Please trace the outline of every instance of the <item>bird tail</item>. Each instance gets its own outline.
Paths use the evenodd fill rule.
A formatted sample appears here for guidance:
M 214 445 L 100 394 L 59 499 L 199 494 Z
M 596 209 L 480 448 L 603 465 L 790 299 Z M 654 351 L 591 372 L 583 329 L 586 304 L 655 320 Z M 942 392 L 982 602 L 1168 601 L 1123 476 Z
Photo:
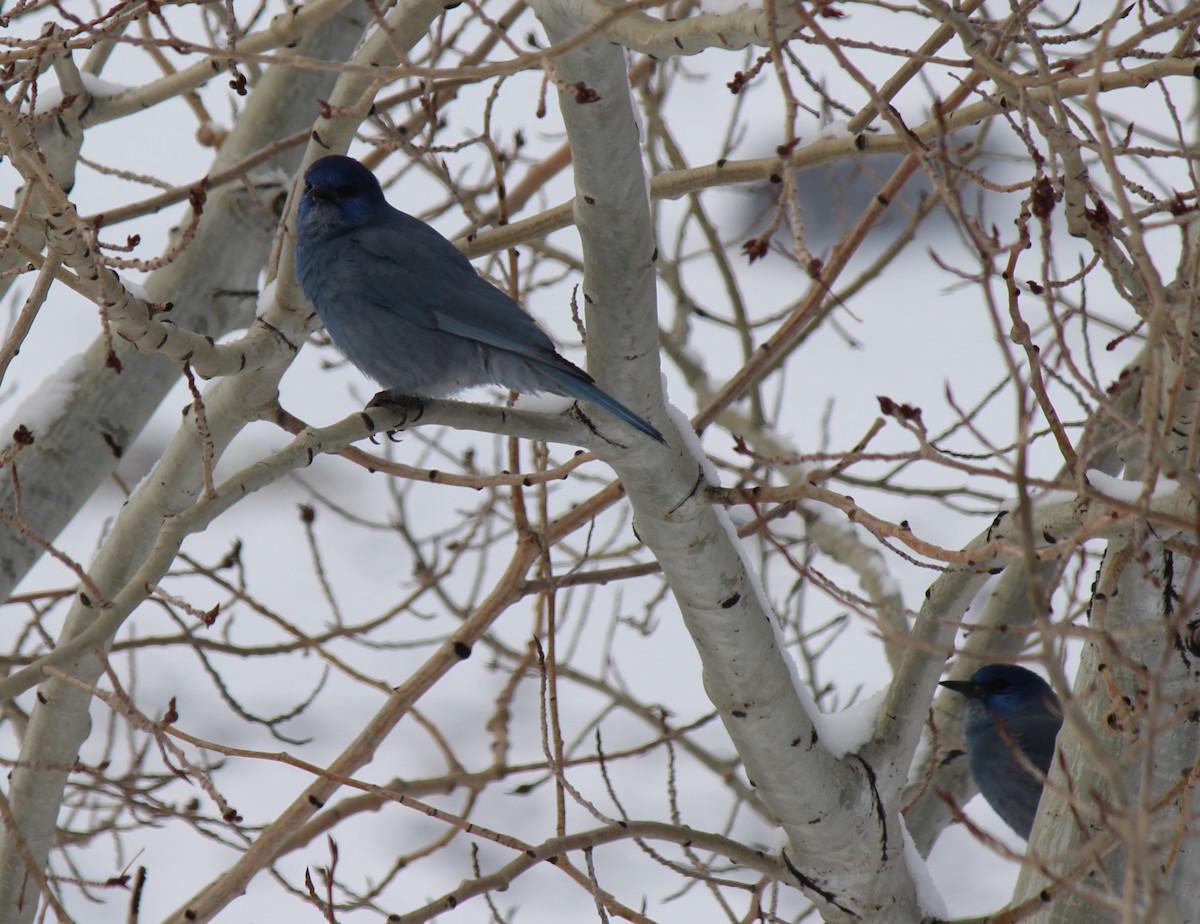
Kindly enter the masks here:
M 620 419 L 665 446 L 665 441 L 660 431 L 646 420 L 609 395 L 595 384 L 587 373 L 573 367 L 562 369 L 553 366 L 541 365 L 539 369 L 553 384 L 547 390 L 588 401 Z

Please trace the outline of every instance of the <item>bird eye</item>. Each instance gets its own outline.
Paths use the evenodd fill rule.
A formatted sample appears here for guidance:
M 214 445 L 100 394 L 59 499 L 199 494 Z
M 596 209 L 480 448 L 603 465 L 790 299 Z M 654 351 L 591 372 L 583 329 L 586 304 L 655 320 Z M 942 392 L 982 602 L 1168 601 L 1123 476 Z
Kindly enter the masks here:
M 353 195 L 356 191 L 354 184 L 344 184 L 339 186 L 338 186 L 336 190 L 339 195 L 344 197 Z

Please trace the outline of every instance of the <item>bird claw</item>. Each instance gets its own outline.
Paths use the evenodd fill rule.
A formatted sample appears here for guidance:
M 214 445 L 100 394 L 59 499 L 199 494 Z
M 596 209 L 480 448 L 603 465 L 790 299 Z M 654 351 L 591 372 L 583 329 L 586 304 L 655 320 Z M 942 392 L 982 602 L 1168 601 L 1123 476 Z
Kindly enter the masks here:
M 395 435 L 411 424 L 417 423 L 423 416 L 425 407 L 424 402 L 421 398 L 415 396 L 401 395 L 388 391 L 380 391 L 367 403 L 367 408 L 379 407 L 401 415 L 398 426 L 386 431 L 389 439 L 395 443 L 401 440 Z

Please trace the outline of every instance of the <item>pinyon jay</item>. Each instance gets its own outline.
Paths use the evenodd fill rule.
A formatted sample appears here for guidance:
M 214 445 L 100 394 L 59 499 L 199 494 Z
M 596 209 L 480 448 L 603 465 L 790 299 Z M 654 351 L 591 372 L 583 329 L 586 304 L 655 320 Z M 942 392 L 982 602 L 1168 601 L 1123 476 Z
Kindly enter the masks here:
M 1044 679 L 1023 667 L 1005 664 L 988 664 L 976 671 L 968 681 L 942 681 L 941 685 L 967 697 L 964 728 L 969 768 L 978 789 L 999 816 L 1023 839 L 1028 840 L 1035 818 L 1043 786 L 1043 779 L 1031 772 L 1015 751 L 1015 746 L 1043 776 L 1050 770 L 1056 737 L 1062 723 L 1062 713 L 1057 697 Z
M 331 155 L 317 160 L 307 170 L 297 218 L 296 277 L 338 348 L 354 366 L 397 396 L 440 397 L 477 385 L 494 384 L 524 392 L 546 392 L 587 401 L 617 417 L 661 443 L 662 435 L 653 425 L 597 387 L 590 375 L 559 355 L 545 332 L 506 294 L 479 276 L 466 258 L 435 229 L 389 205 L 374 174 L 350 157 Z

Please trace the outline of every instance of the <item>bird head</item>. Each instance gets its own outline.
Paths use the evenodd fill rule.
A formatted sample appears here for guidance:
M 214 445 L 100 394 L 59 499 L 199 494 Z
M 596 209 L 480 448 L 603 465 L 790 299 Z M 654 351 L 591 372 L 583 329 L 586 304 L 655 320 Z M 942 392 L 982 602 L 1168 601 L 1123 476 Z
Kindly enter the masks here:
M 1047 682 L 1037 674 L 1020 666 L 1005 664 L 988 664 L 977 670 L 968 681 L 943 680 L 940 685 L 968 697 L 968 724 L 977 719 L 982 722 L 991 722 L 993 716 L 1005 719 L 1020 715 L 1052 712 L 1061 715 L 1057 698 Z
M 298 225 L 302 233 L 318 238 L 324 238 L 356 228 L 370 221 L 386 203 L 380 185 L 370 170 L 353 158 L 337 155 L 328 155 L 314 162 L 305 173 L 303 191 L 298 210 Z

